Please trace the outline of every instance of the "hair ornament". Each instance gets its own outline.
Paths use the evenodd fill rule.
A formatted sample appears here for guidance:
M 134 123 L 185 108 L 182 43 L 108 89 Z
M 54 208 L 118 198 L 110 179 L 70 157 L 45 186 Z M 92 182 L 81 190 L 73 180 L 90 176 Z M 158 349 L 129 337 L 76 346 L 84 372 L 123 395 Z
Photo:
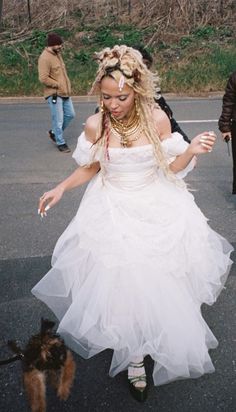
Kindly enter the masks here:
M 123 74 L 122 74 L 119 81 L 118 85 L 119 91 L 122 91 L 123 88 L 125 83 L 125 78 Z
M 119 86 L 119 90 L 121 91 L 125 84 L 133 88 L 135 92 L 146 99 L 150 99 L 150 104 L 153 104 L 153 100 L 155 96 L 155 89 L 158 78 L 155 74 L 149 71 L 143 61 L 141 53 L 139 51 L 125 45 L 119 46 L 117 45 L 112 48 L 107 47 L 94 55 L 98 63 L 98 68 L 95 80 L 91 89 L 90 94 L 99 94 L 101 89 L 101 82 L 104 76 L 114 77 Z

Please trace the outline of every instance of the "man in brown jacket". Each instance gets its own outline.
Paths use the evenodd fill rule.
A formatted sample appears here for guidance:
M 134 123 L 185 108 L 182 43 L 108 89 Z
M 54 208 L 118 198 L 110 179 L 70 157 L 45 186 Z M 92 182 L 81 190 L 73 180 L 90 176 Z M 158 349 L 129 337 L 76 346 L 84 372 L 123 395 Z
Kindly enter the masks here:
M 57 144 L 59 151 L 66 153 L 71 152 L 65 141 L 63 136 L 63 132 L 70 122 L 75 116 L 73 105 L 70 97 L 71 91 L 71 86 L 61 54 L 63 40 L 57 33 L 48 33 L 47 46 L 39 57 L 38 64 L 39 80 L 44 86 L 44 96 L 47 101 L 50 108 L 52 120 L 52 129 L 48 131 L 50 139 Z
M 232 74 L 228 80 L 223 98 L 222 113 L 219 120 L 219 128 L 222 134 L 223 139 L 231 139 L 232 145 L 233 169 L 233 185 L 232 194 L 236 194 L 236 71 L 232 73 Z

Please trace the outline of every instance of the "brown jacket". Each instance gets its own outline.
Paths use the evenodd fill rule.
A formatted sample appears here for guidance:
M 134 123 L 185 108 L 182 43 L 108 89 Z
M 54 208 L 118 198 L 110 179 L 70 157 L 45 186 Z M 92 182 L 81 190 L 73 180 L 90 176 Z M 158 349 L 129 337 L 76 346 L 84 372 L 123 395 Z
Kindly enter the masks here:
M 40 56 L 38 61 L 38 65 L 39 81 L 45 86 L 44 91 L 44 97 L 46 98 L 56 93 L 62 97 L 69 97 L 71 93 L 71 85 L 66 70 L 65 65 L 62 58 L 60 54 L 57 54 L 47 48 L 46 47 Z
M 231 131 L 231 128 L 232 120 L 236 121 L 236 71 L 234 72 L 233 72 L 228 81 L 227 84 L 223 98 L 222 114 L 221 115 L 218 123 L 220 131 L 224 133 Z

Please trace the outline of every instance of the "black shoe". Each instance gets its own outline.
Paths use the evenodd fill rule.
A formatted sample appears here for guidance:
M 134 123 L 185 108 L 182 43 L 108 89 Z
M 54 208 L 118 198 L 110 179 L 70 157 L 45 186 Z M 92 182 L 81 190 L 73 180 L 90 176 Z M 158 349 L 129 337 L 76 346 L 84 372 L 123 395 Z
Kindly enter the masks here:
M 70 148 L 66 145 L 68 144 L 61 144 L 63 145 L 59 145 L 57 146 L 59 151 L 62 152 L 67 153 L 71 152 Z
M 138 401 L 139 402 L 143 402 L 147 399 L 147 395 L 148 391 L 146 374 L 145 373 L 139 376 L 128 376 L 130 392 L 134 399 Z M 141 368 L 144 367 L 144 362 L 136 363 L 131 362 L 129 366 L 137 368 Z M 143 382 L 147 384 L 143 387 L 141 387 L 137 386 L 138 381 L 139 382 Z
M 56 140 L 54 132 L 51 130 L 49 130 L 48 133 L 50 139 L 55 143 L 56 143 Z
M 144 388 L 137 388 L 133 383 L 129 382 L 129 386 L 130 392 L 132 396 L 136 401 L 141 402 L 145 402 L 147 398 L 147 396 L 148 390 L 146 385 Z

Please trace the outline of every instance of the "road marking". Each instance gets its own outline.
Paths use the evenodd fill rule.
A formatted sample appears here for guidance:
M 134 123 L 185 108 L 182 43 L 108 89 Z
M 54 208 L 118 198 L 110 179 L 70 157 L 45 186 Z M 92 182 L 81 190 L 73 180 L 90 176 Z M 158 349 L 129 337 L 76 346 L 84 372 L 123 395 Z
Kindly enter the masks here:
M 218 121 L 218 119 L 207 119 L 209 120 L 205 119 L 206 120 L 202 119 L 203 120 L 199 119 L 201 120 L 178 120 L 178 123 L 217 123 Z M 82 123 L 83 126 L 85 126 L 85 123 Z
M 218 122 L 218 119 L 202 119 L 198 120 L 178 120 L 178 123 L 207 123 Z

